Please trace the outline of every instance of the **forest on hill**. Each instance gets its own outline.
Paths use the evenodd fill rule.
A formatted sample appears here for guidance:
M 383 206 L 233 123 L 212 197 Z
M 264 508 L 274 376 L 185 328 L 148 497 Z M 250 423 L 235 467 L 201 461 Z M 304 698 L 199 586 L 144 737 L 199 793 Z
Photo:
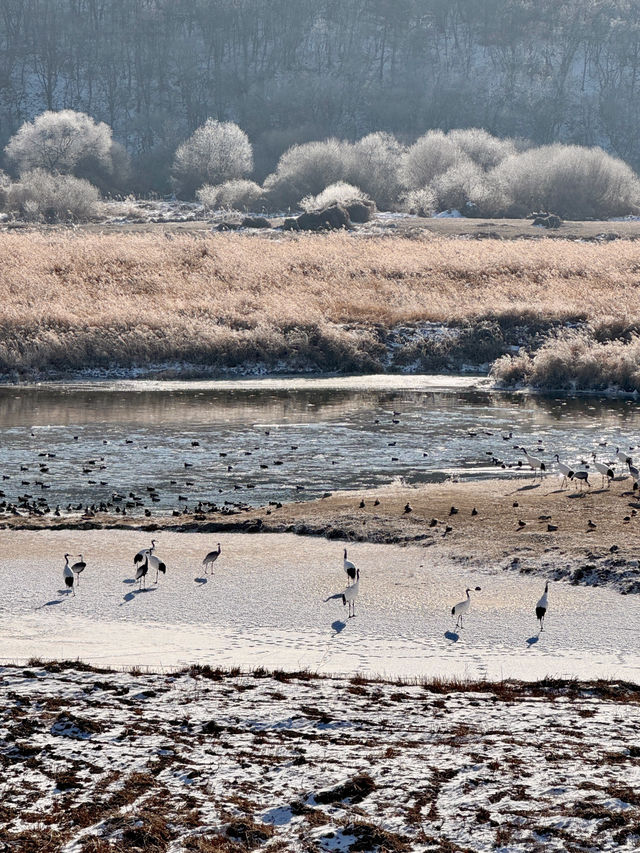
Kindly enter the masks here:
M 290 145 L 331 136 L 353 141 L 373 131 L 389 131 L 408 144 L 430 128 L 482 127 L 498 137 L 523 138 L 536 145 L 559 141 L 602 147 L 638 168 L 640 163 L 640 0 L 346 0 L 0 0 L 0 144 L 3 148 L 22 123 L 45 110 L 77 109 L 107 123 L 132 157 L 138 192 L 168 190 L 169 167 L 178 145 L 210 117 L 240 124 L 253 144 L 256 178 L 262 181 Z

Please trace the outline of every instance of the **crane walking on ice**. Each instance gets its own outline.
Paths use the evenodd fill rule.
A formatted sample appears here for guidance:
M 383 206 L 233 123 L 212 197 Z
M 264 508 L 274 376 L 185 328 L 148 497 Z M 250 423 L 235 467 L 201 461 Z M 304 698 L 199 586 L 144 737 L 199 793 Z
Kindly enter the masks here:
M 545 587 L 544 593 L 537 603 L 536 608 L 536 619 L 538 619 L 540 623 L 540 629 L 542 632 L 544 621 L 545 615 L 548 608 L 548 591 L 549 583 L 547 580 Z
M 77 585 L 79 586 L 79 577 L 86 567 L 86 564 L 83 559 L 83 555 L 80 553 L 78 562 L 72 564 L 71 569 L 75 574 L 76 578 Z
M 356 580 L 357 574 L 357 570 L 355 564 L 347 558 L 347 550 L 345 547 L 343 554 L 343 566 L 349 580 L 351 584 Z
M 359 592 L 359 580 L 360 572 L 356 568 L 355 575 L 355 582 L 348 586 L 346 588 L 342 596 L 343 606 L 348 605 L 349 606 L 348 613 L 349 618 L 355 617 L 355 602 Z
M 206 555 L 202 563 L 205 569 L 205 574 L 208 574 L 208 569 L 211 565 L 211 572 L 213 575 L 213 566 L 219 556 L 221 552 L 221 547 L 220 543 L 217 543 L 217 549 L 210 552 Z
M 73 595 L 75 595 L 74 584 L 75 576 L 69 564 L 69 558 L 71 555 L 65 553 L 65 565 L 63 571 L 63 576 L 66 587 L 71 590 Z
M 471 589 L 467 587 L 466 592 L 466 599 L 465 599 L 454 606 L 451 611 L 452 615 L 457 616 L 456 628 L 463 628 L 462 617 L 468 613 L 471 603 L 470 595 Z M 481 587 L 475 587 L 475 591 L 481 591 Z

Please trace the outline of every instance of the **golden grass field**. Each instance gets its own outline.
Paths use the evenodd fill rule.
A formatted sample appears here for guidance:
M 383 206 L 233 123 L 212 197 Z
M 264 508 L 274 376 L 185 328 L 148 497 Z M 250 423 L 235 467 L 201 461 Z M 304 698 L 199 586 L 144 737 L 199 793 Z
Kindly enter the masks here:
M 252 361 L 306 363 L 321 369 L 375 369 L 382 353 L 381 330 L 419 321 L 459 324 L 494 318 L 504 326 L 591 321 L 595 327 L 621 333 L 635 329 L 640 315 L 640 245 L 630 239 L 591 244 L 565 240 L 477 241 L 435 237 L 409 239 L 401 237 L 357 238 L 346 234 L 290 235 L 278 240 L 233 234 L 167 235 L 161 233 L 107 234 L 32 231 L 0 234 L 0 372 L 65 371 L 169 362 L 228 367 Z

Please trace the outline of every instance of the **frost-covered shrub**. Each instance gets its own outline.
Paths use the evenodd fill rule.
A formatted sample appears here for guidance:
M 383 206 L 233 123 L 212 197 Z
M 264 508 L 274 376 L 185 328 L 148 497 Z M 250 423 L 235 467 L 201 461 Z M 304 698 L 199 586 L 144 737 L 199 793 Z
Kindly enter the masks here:
M 485 179 L 484 174 L 479 166 L 468 159 L 459 162 L 444 173 L 436 177 L 431 184 L 431 188 L 437 198 L 437 210 L 457 209 L 463 213 L 467 213 L 476 206 L 475 199 L 481 197 L 483 193 L 482 189 Z
M 6 204 L 8 190 L 9 190 L 11 182 L 8 176 L 4 171 L 0 170 L 0 209 L 4 208 Z
M 25 122 L 10 140 L 5 149 L 6 159 L 20 174 L 38 169 L 64 174 L 70 174 L 102 181 L 117 180 L 128 168 L 128 157 L 122 146 L 113 141 L 111 128 L 103 122 L 97 122 L 86 114 L 69 110 L 43 112 L 31 122 Z
M 318 210 L 333 204 L 341 204 L 345 206 L 354 201 L 369 201 L 367 195 L 361 191 L 358 187 L 341 181 L 333 184 L 325 188 L 322 192 L 315 196 L 310 195 L 303 198 L 300 204 L 303 210 L 308 211 Z
M 605 218 L 637 211 L 640 204 L 640 183 L 637 176 L 629 166 L 622 161 L 609 155 L 601 149 L 557 144 L 533 149 L 508 157 L 491 174 L 491 178 L 501 189 L 506 199 L 507 215 L 524 216 L 536 210 L 548 210 L 568 219 Z
M 214 186 L 206 184 L 196 191 L 196 196 L 205 208 L 210 210 L 227 209 L 246 211 L 255 210 L 260 207 L 263 200 L 264 193 L 261 187 L 253 181 L 240 179 L 230 181 Z
M 232 122 L 221 122 L 210 118 L 183 143 L 176 150 L 172 171 L 172 178 L 177 191 L 184 197 L 193 197 L 198 187 L 204 184 L 216 185 L 240 178 L 250 172 L 253 167 L 252 147 L 246 134 L 238 125 Z
M 11 184 L 7 191 L 6 207 L 18 215 L 29 220 L 60 221 L 82 221 L 94 218 L 101 210 L 99 190 L 86 180 L 67 175 L 52 174 L 42 169 L 38 169 L 23 174 L 18 182 Z
M 417 140 L 403 155 L 400 167 L 400 177 L 404 186 L 409 190 L 416 189 L 421 189 L 427 186 L 439 175 L 443 174 L 458 163 L 462 159 L 467 159 L 456 142 L 439 130 L 429 132 Z
M 320 193 L 325 188 L 339 181 L 347 180 L 350 169 L 352 152 L 350 143 L 333 138 L 324 141 L 312 142 L 294 146 L 284 153 L 278 163 L 277 170 L 264 181 L 264 189 L 271 207 L 275 209 L 283 209 L 298 205 L 303 197 Z
M 395 137 L 391 134 L 379 132 L 370 134 L 356 142 L 351 148 L 351 165 L 349 173 L 349 181 L 359 187 L 371 198 L 375 201 L 378 208 L 387 210 L 396 206 L 401 190 L 399 170 L 403 148 Z
M 402 211 L 419 216 L 428 217 L 433 215 L 437 208 L 437 199 L 434 191 L 429 186 L 421 189 L 411 190 L 402 195 L 400 201 L 400 207 Z
M 467 155 L 472 161 L 485 171 L 493 168 L 503 161 L 507 157 L 516 153 L 516 147 L 512 139 L 501 139 L 493 136 L 483 129 L 473 128 L 452 130 L 447 135 L 448 139 L 456 144 L 463 154 Z

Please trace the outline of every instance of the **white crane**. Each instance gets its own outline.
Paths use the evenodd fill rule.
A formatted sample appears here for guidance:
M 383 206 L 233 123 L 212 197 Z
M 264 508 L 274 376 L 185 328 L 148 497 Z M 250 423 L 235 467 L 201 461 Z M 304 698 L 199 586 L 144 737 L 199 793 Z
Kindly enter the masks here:
M 141 549 L 134 557 L 134 565 L 141 564 L 147 555 L 152 555 L 155 549 L 156 540 L 151 540 L 151 547 L 146 549 Z
M 150 553 L 147 556 L 148 567 L 156 570 L 156 577 L 154 583 L 158 584 L 159 571 L 166 575 L 166 564 L 155 555 Z
M 349 580 L 351 584 L 356 580 L 357 574 L 357 570 L 355 564 L 347 558 L 347 550 L 348 549 L 344 548 L 343 557 L 343 566 Z
M 594 466 L 598 472 L 602 475 L 602 485 L 604 485 L 606 479 L 608 489 L 610 486 L 610 481 L 613 479 L 614 475 L 612 468 L 608 465 L 604 463 L 597 461 L 596 455 L 593 451 L 592 456 Z
M 534 478 L 537 471 L 540 471 L 540 475 L 542 476 L 542 472 L 546 471 L 546 467 L 543 461 L 539 458 L 529 455 L 527 451 L 524 447 L 520 447 L 520 450 L 522 450 L 527 460 L 527 464 L 531 467 L 534 472 Z
M 467 587 L 466 592 L 466 599 L 453 606 L 451 611 L 452 615 L 457 616 L 456 628 L 463 628 L 462 617 L 469 611 L 471 603 L 470 595 L 471 589 Z M 474 591 L 481 591 L 481 587 L 476 586 Z
M 558 454 L 555 454 L 555 457 L 559 471 L 563 477 L 561 485 L 561 488 L 563 488 L 568 479 L 572 479 L 574 475 L 573 470 L 568 466 L 560 462 Z
M 140 564 L 137 569 L 136 574 L 136 578 L 139 582 L 139 588 L 143 588 L 142 587 L 143 580 L 146 588 L 146 577 L 149 568 L 148 555 L 146 555 L 144 559 L 144 563 Z
M 75 576 L 69 564 L 69 560 L 70 554 L 65 554 L 65 565 L 63 569 L 63 576 L 65 584 L 67 588 L 72 590 L 72 594 L 75 595 L 74 586 Z
M 630 475 L 634 481 L 633 485 L 633 489 L 636 490 L 640 482 L 640 470 L 630 462 L 627 462 Z
M 202 564 L 205 569 L 205 574 L 207 574 L 209 566 L 211 566 L 211 570 L 213 575 L 213 565 L 218 558 L 221 552 L 221 547 L 220 543 L 217 543 L 217 550 L 213 550 L 207 554 L 203 560 Z
M 342 595 L 343 606 L 348 604 L 349 608 L 348 613 L 350 618 L 355 617 L 355 602 L 359 592 L 359 581 L 360 573 L 358 569 L 355 570 L 355 582 L 348 586 L 347 586 Z
M 546 612 L 548 608 L 548 591 L 549 583 L 547 580 L 545 587 L 544 593 L 537 603 L 536 608 L 536 618 L 540 623 L 540 630 L 543 631 L 543 625 Z
M 633 460 L 626 452 L 622 450 L 618 447 L 616 447 L 616 458 L 624 464 L 631 464 Z
M 83 559 L 83 555 L 80 554 L 78 562 L 72 564 L 71 569 L 75 574 L 77 583 L 79 587 L 79 575 L 83 572 L 86 567 L 86 564 Z

